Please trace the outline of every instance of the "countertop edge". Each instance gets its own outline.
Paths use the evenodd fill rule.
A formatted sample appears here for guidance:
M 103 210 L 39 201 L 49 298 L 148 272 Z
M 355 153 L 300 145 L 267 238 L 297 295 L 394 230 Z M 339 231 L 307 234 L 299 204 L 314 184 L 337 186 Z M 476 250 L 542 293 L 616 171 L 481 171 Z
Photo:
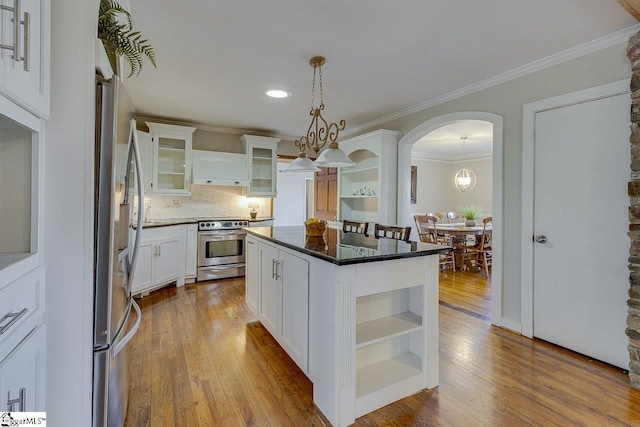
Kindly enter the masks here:
M 352 258 L 343 260 L 300 247 L 274 238 L 263 234 L 258 230 L 245 227 L 244 230 L 251 235 L 268 241 L 306 255 L 326 261 L 339 266 L 358 264 L 388 260 L 412 258 L 433 255 L 446 252 L 450 252 L 454 248 L 447 246 L 435 245 L 440 247 L 424 251 L 416 252 L 405 252 L 397 254 L 379 255 L 370 256 L 358 258 Z M 260 227 L 263 228 L 273 228 L 271 227 Z
M 142 228 L 152 228 L 188 224 L 196 224 L 200 221 L 205 220 L 201 218 L 192 217 L 194 218 L 179 218 L 161 219 L 153 220 L 146 222 L 142 222 Z M 237 217 L 239 218 L 233 220 L 246 221 L 250 223 L 269 221 L 274 220 L 274 218 L 257 218 L 253 219 L 247 218 L 241 218 Z M 133 228 L 137 228 L 137 223 L 133 223 L 132 226 Z

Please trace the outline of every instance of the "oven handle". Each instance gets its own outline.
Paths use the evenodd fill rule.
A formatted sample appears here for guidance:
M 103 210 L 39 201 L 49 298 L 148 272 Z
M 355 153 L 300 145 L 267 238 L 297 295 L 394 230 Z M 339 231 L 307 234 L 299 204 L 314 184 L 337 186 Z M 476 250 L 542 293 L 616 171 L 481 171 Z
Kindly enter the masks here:
M 246 263 L 232 263 L 230 264 L 225 264 L 221 265 L 213 266 L 200 267 L 201 270 L 224 270 L 232 268 L 237 268 L 244 267 Z
M 246 231 L 239 229 L 235 229 L 231 230 L 216 230 L 204 231 L 200 231 L 197 233 L 201 236 L 223 236 L 236 235 L 243 236 L 247 234 Z

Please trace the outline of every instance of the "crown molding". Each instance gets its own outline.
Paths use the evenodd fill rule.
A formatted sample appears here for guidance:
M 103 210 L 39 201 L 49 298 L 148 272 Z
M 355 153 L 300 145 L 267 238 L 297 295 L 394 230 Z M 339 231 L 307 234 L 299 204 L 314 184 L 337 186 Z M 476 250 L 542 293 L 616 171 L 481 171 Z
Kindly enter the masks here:
M 477 161 L 486 160 L 493 160 L 493 151 L 484 151 L 482 152 L 473 153 L 470 157 L 464 157 L 464 158 L 460 155 L 453 156 L 449 156 L 441 155 L 443 156 L 436 155 L 432 153 L 416 153 L 412 152 L 411 157 L 412 160 L 430 161 L 434 162 L 452 164 L 457 163 Z
M 640 23 L 569 49 L 565 50 L 484 80 L 430 99 L 349 129 L 344 135 L 347 136 L 406 116 L 483 90 L 551 67 L 619 44 L 628 42 L 629 38 L 636 34 L 640 29 Z
M 141 122 L 148 121 L 165 124 L 194 127 L 198 130 L 231 134 L 244 135 L 244 134 L 269 137 L 275 137 L 284 140 L 292 141 L 298 138 L 287 135 L 282 135 L 270 132 L 256 130 L 254 129 L 248 129 L 219 126 L 196 122 L 175 120 L 149 116 L 135 115 L 136 121 Z

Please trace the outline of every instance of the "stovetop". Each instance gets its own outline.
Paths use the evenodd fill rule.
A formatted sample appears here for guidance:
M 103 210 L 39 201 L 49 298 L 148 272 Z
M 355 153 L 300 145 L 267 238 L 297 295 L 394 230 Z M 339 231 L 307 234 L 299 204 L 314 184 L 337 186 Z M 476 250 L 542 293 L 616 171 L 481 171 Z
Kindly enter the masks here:
M 248 220 L 242 219 L 238 219 L 237 217 L 229 219 L 220 218 L 214 219 L 198 219 L 198 231 L 218 230 L 222 230 L 239 229 L 248 226 L 249 223 Z

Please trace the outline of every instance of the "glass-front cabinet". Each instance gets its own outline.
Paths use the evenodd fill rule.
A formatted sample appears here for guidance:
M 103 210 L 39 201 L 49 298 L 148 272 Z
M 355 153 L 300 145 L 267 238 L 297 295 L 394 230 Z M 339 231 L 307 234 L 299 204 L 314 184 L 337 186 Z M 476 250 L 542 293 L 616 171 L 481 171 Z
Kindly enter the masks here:
M 196 128 L 156 123 L 146 122 L 152 136 L 153 142 L 153 178 L 151 184 L 153 193 L 179 194 L 184 195 L 190 194 L 191 159 L 192 151 L 192 135 Z
M 247 190 L 247 196 L 258 197 L 275 197 L 277 186 L 277 144 L 280 139 L 278 138 L 247 135 L 240 136 L 246 154 L 249 168 L 249 176 L 250 184 Z

